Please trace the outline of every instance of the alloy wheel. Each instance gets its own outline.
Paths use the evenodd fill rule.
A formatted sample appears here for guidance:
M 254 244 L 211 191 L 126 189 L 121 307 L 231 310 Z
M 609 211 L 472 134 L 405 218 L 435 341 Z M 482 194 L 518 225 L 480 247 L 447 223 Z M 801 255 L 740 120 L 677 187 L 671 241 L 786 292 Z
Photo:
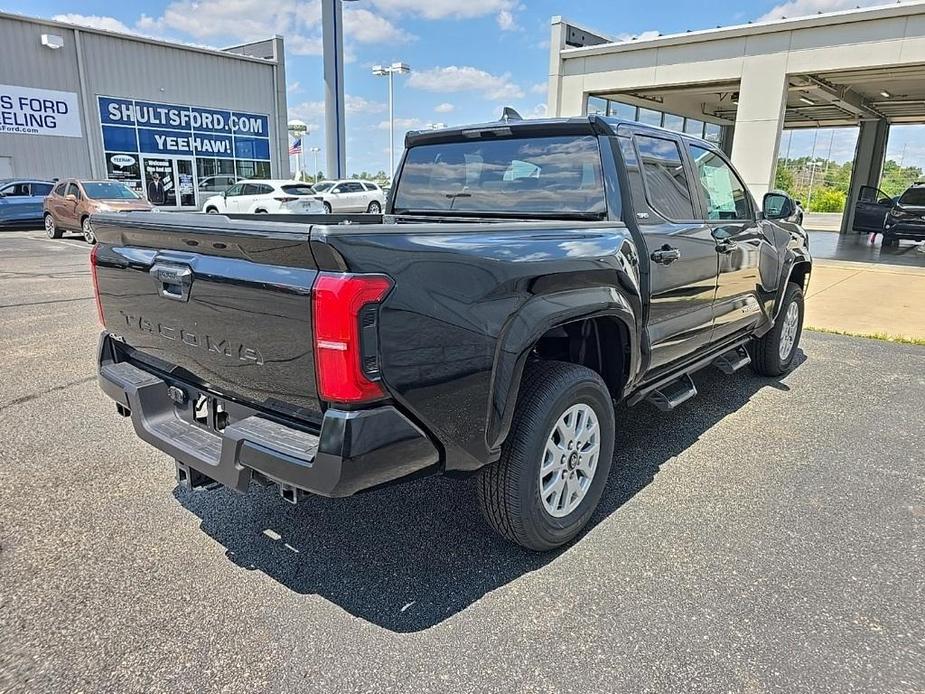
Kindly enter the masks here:
M 540 494 L 544 508 L 551 516 L 559 518 L 567 516 L 577 508 L 586 495 L 591 485 L 597 467 L 600 450 L 600 427 L 597 415 L 589 405 L 580 402 L 567 409 L 555 423 L 547 439 L 539 472 Z

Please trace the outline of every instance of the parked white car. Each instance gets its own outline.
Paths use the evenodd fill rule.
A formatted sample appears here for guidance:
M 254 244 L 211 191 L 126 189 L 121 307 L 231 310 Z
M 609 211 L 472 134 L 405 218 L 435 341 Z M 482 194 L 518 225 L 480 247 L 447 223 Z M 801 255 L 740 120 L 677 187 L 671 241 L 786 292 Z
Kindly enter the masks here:
M 202 207 L 206 213 L 216 214 L 227 213 L 250 214 L 260 213 L 279 214 L 318 214 L 326 212 L 322 202 L 318 200 L 315 192 L 309 184 L 291 180 L 244 180 L 233 185 L 220 194 L 209 197 Z
M 321 181 L 313 186 L 316 196 L 322 200 L 326 211 L 330 213 L 381 213 L 385 203 L 385 195 L 381 188 L 373 182 L 353 179 L 334 181 Z

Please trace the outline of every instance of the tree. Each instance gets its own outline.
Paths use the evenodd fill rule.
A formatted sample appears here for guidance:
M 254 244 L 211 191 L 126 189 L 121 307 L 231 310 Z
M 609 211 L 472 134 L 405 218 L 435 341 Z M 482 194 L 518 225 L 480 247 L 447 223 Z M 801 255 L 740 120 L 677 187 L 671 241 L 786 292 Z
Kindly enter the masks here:
M 824 187 L 814 191 L 810 203 L 810 212 L 830 213 L 843 212 L 845 207 L 846 195 L 844 191 Z
M 775 188 L 787 192 L 788 194 L 793 195 L 795 180 L 792 172 L 779 162 L 776 172 L 775 179 Z

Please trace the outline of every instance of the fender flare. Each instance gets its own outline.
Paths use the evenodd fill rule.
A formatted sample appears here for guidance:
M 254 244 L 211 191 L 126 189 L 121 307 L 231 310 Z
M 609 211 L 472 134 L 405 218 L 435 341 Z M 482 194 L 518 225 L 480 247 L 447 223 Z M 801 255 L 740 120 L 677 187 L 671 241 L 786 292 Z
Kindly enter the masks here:
M 781 276 L 781 281 L 776 293 L 774 305 L 773 316 L 775 322 L 781 309 L 784 294 L 795 269 L 799 267 L 806 267 L 806 273 L 810 276 L 812 269 L 812 261 L 808 253 L 801 251 L 788 254 Z
M 507 321 L 497 342 L 489 394 L 489 409 L 486 424 L 486 444 L 494 457 L 509 432 L 519 391 L 521 379 L 527 358 L 537 341 L 550 329 L 583 319 L 603 317 L 611 317 L 621 322 L 627 331 L 631 350 L 630 381 L 639 368 L 638 327 L 637 322 L 640 297 L 628 297 L 615 287 L 602 286 L 582 288 L 532 297 Z

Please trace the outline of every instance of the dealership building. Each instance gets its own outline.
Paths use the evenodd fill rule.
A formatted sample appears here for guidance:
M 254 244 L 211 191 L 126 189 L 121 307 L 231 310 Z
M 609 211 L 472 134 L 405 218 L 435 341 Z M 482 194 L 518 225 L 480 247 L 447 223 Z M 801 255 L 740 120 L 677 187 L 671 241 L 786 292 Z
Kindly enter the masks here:
M 0 64 L 0 177 L 117 179 L 143 194 L 155 177 L 163 182 L 165 207 L 178 209 L 199 207 L 205 197 L 227 186 L 233 178 L 289 177 L 286 88 L 283 41 L 280 37 L 223 50 L 200 48 L 0 12 L 0 44 L 3 48 Z
M 554 117 L 596 112 L 645 122 L 710 138 L 728 153 L 746 183 L 758 198 L 774 185 L 782 131 L 831 127 L 857 127 L 857 141 L 842 233 L 852 231 L 856 201 L 876 200 L 891 125 L 925 124 L 925 2 L 902 2 L 876 7 L 789 18 L 633 40 L 616 40 L 558 17 L 552 19 L 547 112 Z

